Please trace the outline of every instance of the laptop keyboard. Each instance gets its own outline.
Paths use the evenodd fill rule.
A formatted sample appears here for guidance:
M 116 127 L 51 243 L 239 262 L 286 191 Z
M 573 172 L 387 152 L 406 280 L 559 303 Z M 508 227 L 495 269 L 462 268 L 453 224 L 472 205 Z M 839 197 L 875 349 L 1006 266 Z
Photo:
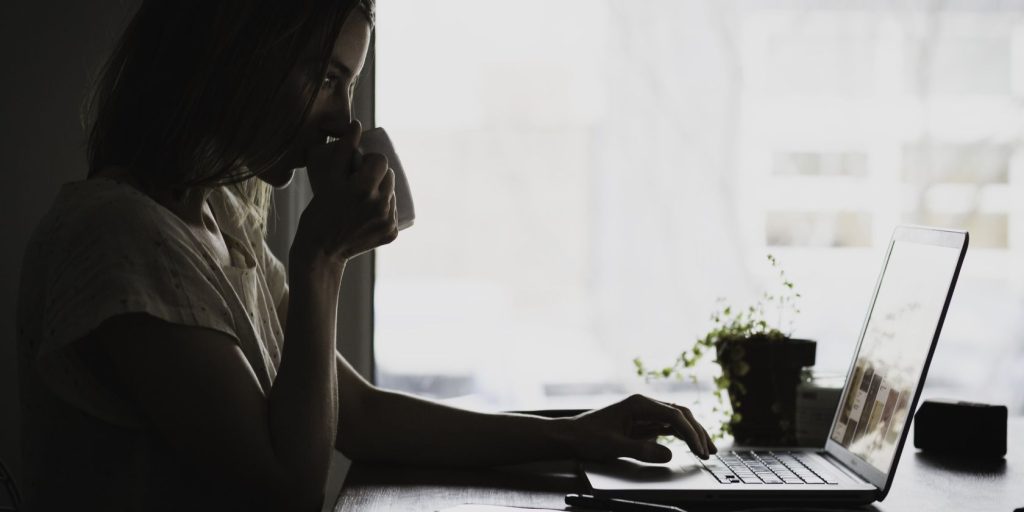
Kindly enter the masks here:
M 804 453 L 796 452 L 747 451 L 727 451 L 711 456 L 710 460 L 701 462 L 721 483 L 730 484 L 839 484 L 834 476 L 816 468 L 812 469 L 801 460 Z

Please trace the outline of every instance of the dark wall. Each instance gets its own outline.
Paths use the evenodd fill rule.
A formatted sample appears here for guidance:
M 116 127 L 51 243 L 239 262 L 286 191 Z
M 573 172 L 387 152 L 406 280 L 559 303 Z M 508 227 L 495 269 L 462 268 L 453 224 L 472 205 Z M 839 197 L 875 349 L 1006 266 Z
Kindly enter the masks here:
M 79 123 L 79 106 L 90 83 L 137 4 L 137 0 L 90 0 L 86 1 L 4 0 L 0 5 L 0 64 L 3 68 L 0 78 L 0 169 L 4 177 L 0 201 L 2 228 L 0 247 L 0 368 L 0 458 L 18 475 L 20 466 L 18 443 L 20 418 L 17 400 L 17 372 L 15 352 L 15 313 L 22 255 L 32 230 L 52 201 L 61 183 L 84 178 L 86 170 L 84 155 L 84 135 Z

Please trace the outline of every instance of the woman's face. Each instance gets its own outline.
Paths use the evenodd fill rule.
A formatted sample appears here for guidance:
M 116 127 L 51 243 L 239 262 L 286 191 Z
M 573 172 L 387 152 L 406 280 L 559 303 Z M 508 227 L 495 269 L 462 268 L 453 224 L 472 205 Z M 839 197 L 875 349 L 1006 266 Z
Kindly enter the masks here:
M 334 45 L 325 76 L 317 76 L 321 64 L 315 60 L 299 64 L 293 74 L 293 84 L 300 91 L 311 84 L 319 89 L 310 111 L 296 138 L 295 142 L 279 165 L 259 175 L 260 179 L 277 188 L 285 186 L 292 180 L 295 169 L 306 166 L 306 154 L 311 147 L 325 143 L 327 136 L 339 137 L 352 120 L 352 99 L 357 80 L 363 69 L 370 41 L 371 27 L 365 16 L 357 9 L 346 20 Z M 298 103 L 295 108 L 304 108 L 304 104 Z

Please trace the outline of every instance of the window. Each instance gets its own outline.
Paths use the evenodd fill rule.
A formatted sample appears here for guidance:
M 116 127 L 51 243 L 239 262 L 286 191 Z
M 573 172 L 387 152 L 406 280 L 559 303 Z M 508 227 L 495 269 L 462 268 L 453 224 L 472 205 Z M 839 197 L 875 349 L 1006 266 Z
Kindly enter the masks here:
M 818 370 L 845 375 L 892 227 L 904 221 L 970 229 L 973 241 L 929 377 L 929 393 L 1011 404 L 1011 410 L 1024 411 L 1024 328 L 1019 312 L 1024 304 L 1024 208 L 1013 197 L 1023 197 L 1021 122 L 1024 117 L 1024 8 L 967 1 L 927 10 L 902 4 L 854 3 L 581 0 L 390 2 L 380 4 L 377 40 L 377 121 L 391 132 L 409 175 L 417 207 L 418 223 L 377 254 L 376 353 L 378 383 L 482 409 L 512 409 L 598 405 L 625 392 L 648 390 L 632 372 L 632 358 L 666 363 L 707 329 L 717 296 L 745 304 L 774 282 L 764 254 L 775 254 L 805 298 L 793 334 L 818 340 Z

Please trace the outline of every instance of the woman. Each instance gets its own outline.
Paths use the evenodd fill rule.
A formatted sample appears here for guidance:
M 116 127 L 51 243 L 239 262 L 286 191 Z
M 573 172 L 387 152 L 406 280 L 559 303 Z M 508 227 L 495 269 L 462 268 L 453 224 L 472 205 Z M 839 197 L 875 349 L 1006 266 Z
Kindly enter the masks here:
M 672 455 L 653 438 L 666 434 L 679 436 L 702 458 L 716 451 L 707 434 L 686 408 L 635 396 L 600 410 L 565 419 L 471 412 L 376 388 L 361 378 L 334 349 L 338 291 L 347 260 L 396 238 L 394 176 L 383 156 L 371 154 L 351 164 L 362 130 L 351 114 L 352 91 L 364 64 L 373 24 L 373 0 L 144 0 L 110 58 L 92 101 L 88 180 L 66 184 L 36 231 L 26 255 L 18 315 L 26 464 L 25 495 L 31 510 L 85 510 L 221 509 L 314 510 L 320 508 L 332 448 L 354 459 L 455 466 L 479 466 L 558 458 L 606 459 L 624 456 L 664 462 Z M 287 184 L 296 168 L 307 168 L 315 196 L 301 216 L 286 271 L 263 242 L 270 189 Z

